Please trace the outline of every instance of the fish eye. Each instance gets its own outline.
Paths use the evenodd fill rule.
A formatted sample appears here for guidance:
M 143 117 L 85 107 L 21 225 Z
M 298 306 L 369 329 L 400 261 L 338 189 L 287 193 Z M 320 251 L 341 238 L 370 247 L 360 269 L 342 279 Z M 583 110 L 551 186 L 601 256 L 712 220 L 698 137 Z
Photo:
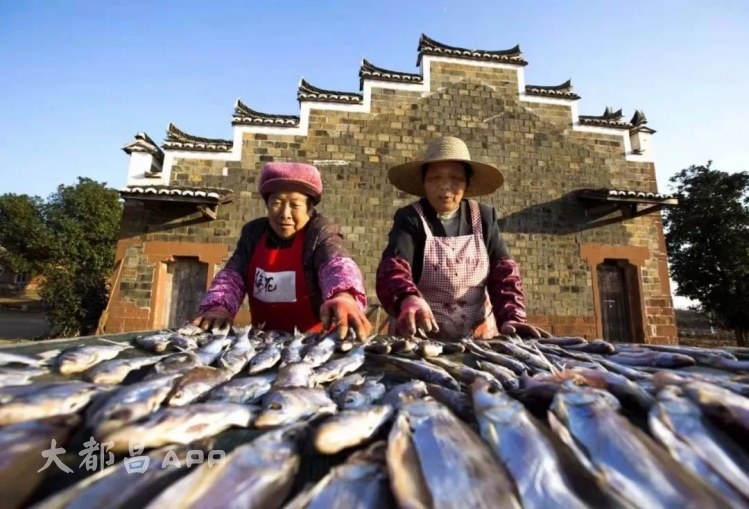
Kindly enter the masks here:
M 282 407 L 282 405 L 278 403 L 270 403 L 267 407 L 267 409 L 272 410 L 280 410 Z

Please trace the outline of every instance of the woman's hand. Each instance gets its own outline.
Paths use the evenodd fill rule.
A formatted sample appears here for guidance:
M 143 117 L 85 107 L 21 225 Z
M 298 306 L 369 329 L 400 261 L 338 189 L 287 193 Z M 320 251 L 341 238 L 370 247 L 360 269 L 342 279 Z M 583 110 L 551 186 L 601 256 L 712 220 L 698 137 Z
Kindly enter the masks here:
M 502 324 L 499 332 L 504 335 L 511 335 L 516 334 L 522 337 L 529 337 L 537 339 L 542 337 L 545 338 L 551 338 L 552 336 L 550 333 L 540 328 L 527 323 L 525 323 L 514 321 L 507 321 Z
M 335 325 L 340 339 L 345 339 L 349 332 L 349 330 L 353 330 L 360 341 L 363 341 L 370 336 L 372 327 L 365 313 L 363 312 L 353 296 L 345 292 L 343 292 L 333 296 L 333 297 L 323 303 L 320 310 L 320 314 L 323 330 L 327 331 L 331 325 Z
M 213 328 L 223 329 L 233 323 L 233 317 L 228 310 L 222 307 L 214 307 L 205 311 L 192 321 L 191 324 L 195 325 L 206 331 L 207 331 Z
M 426 333 L 440 331 L 436 320 L 428 304 L 424 299 L 415 295 L 411 295 L 402 300 L 400 306 L 400 312 L 397 321 L 397 329 L 406 339 L 414 339 L 418 327 L 422 328 Z

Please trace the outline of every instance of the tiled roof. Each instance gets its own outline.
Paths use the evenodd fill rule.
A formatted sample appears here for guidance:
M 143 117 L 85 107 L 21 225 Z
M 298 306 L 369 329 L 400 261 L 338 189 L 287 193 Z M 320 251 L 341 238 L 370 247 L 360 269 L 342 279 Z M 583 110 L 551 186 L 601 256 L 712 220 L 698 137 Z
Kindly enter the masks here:
M 419 54 L 417 60 L 417 66 L 420 65 L 423 55 L 428 55 L 452 57 L 474 60 L 513 64 L 525 66 L 529 63 L 523 59 L 519 44 L 511 49 L 494 51 L 469 49 L 450 46 L 440 43 L 422 34 L 419 43 L 417 50 Z
M 422 83 L 423 79 L 421 75 L 413 73 L 398 72 L 380 68 L 375 66 L 365 59 L 363 59 L 361 65 L 359 73 L 360 81 L 360 90 L 363 90 L 363 81 L 366 79 L 381 81 L 400 83 L 417 84 Z
M 647 132 L 651 134 L 655 133 L 656 131 L 646 126 L 647 122 L 647 119 L 644 113 L 640 110 L 636 110 L 630 122 L 632 126 L 632 131 L 643 131 Z
M 248 107 L 238 99 L 235 105 L 234 114 L 232 120 L 232 125 L 248 125 L 263 126 L 286 127 L 294 127 L 299 125 L 300 117 L 293 115 L 285 115 L 269 114 L 256 111 Z
M 327 90 L 315 87 L 307 82 L 306 80 L 302 79 L 299 85 L 297 97 L 299 101 L 308 101 L 353 104 L 358 104 L 363 102 L 363 95 L 356 93 L 335 91 Z
M 207 152 L 226 152 L 231 151 L 233 143 L 231 140 L 215 139 L 206 138 L 190 135 L 178 129 L 174 124 L 170 123 L 167 128 L 167 137 L 162 146 L 166 149 L 172 149 L 187 150 Z
M 135 135 L 135 141 L 129 143 L 122 148 L 129 156 L 134 152 L 143 152 L 151 154 L 156 159 L 160 161 L 163 160 L 164 153 L 151 138 L 145 132 L 140 132 Z
M 579 115 L 578 119 L 580 124 L 592 126 L 607 127 L 624 129 L 628 129 L 632 127 L 632 125 L 626 121 L 622 121 L 623 116 L 622 114 L 622 110 L 615 111 L 607 106 L 603 114 L 599 116 L 585 115 Z
M 155 185 L 153 186 L 128 186 L 119 190 L 121 197 L 141 197 L 148 196 L 156 198 L 157 197 L 176 197 L 205 199 L 207 201 L 222 202 L 234 195 L 233 191 L 229 189 L 217 188 L 203 188 Z
M 669 201 L 678 200 L 678 195 L 674 194 L 655 193 L 617 189 L 600 188 L 596 189 L 579 189 L 577 193 L 587 198 L 604 200 L 617 199 L 645 200 L 650 201 Z
M 571 80 L 567 80 L 566 82 L 556 86 L 549 86 L 527 85 L 525 87 L 526 94 L 531 95 L 575 100 L 580 99 L 580 96 L 576 94 L 572 91 L 572 87 Z

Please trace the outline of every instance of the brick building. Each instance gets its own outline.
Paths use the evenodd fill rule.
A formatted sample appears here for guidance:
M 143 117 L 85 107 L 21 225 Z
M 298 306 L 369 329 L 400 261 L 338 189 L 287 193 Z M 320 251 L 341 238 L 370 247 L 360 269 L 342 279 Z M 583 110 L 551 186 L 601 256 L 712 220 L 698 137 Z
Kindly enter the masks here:
M 530 320 L 556 334 L 648 342 L 676 342 L 676 334 L 660 209 L 677 202 L 673 197 L 658 194 L 650 142 L 652 133 L 642 112 L 636 111 L 628 122 L 619 112 L 607 107 L 602 115 L 579 115 L 577 96 L 569 81 L 557 86 L 526 85 L 524 75 L 526 64 L 519 47 L 501 51 L 469 50 L 448 46 L 422 36 L 418 48 L 419 74 L 386 70 L 363 60 L 359 71 L 360 93 L 323 89 L 302 80 L 298 89 L 299 115 L 262 114 L 237 100 L 232 121 L 232 139 L 205 138 L 185 133 L 170 123 L 162 148 L 142 132 L 123 149 L 130 157 L 127 187 L 120 192 L 126 204 L 117 256 L 119 262 L 106 331 L 111 332 L 148 329 L 175 325 L 192 314 L 207 285 L 233 251 L 243 224 L 265 212 L 255 187 L 262 164 L 275 160 L 300 160 L 316 164 L 324 175 L 325 195 L 319 209 L 342 225 L 352 254 L 364 273 L 373 309 L 377 309 L 373 278 L 396 208 L 414 200 L 392 188 L 385 177 L 389 166 L 418 157 L 431 137 L 451 134 L 465 139 L 474 158 L 499 165 L 507 178 L 503 188 L 482 200 L 495 206 L 502 218 L 504 237 L 523 274 Z M 246 303 L 238 321 L 249 318 Z

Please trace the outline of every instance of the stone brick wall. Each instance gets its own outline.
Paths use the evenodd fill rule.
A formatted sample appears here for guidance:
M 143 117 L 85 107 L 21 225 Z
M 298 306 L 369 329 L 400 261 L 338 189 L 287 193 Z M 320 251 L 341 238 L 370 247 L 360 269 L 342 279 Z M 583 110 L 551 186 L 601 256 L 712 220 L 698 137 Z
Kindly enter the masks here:
M 452 62 L 431 62 L 431 93 L 373 88 L 369 113 L 315 109 L 310 113 L 307 137 L 275 134 L 244 134 L 240 161 L 176 159 L 171 169 L 170 185 L 230 188 L 238 195 L 233 203 L 219 206 L 217 220 L 206 222 L 188 208 L 171 203 L 144 206 L 129 202 L 125 212 L 120 254 L 125 264 L 118 299 L 134 309 L 151 308 L 154 265 L 143 252 L 149 242 L 217 243 L 227 246 L 225 261 L 234 249 L 243 224 L 265 212 L 256 188 L 260 167 L 268 161 L 291 160 L 314 162 L 322 172 L 325 192 L 319 210 L 342 225 L 351 254 L 363 271 L 371 303 L 376 303 L 373 278 L 396 209 L 415 199 L 397 191 L 387 182 L 386 173 L 389 166 L 421 156 L 429 139 L 442 135 L 458 136 L 466 141 L 474 158 L 498 165 L 505 175 L 505 185 L 494 194 L 480 199 L 497 207 L 510 253 L 519 262 L 526 289 L 527 309 L 531 319 L 559 335 L 579 334 L 594 338 L 597 334 L 592 268 L 581 253 L 585 248 L 606 254 L 606 246 L 639 247 L 644 252 L 640 272 L 646 341 L 674 342 L 676 334 L 667 273 L 661 219 L 657 214 L 591 227 L 582 205 L 569 194 L 579 188 L 617 188 L 656 193 L 654 164 L 625 160 L 622 136 L 572 130 L 570 106 L 519 101 L 517 72 L 513 69 L 481 67 L 456 60 Z

